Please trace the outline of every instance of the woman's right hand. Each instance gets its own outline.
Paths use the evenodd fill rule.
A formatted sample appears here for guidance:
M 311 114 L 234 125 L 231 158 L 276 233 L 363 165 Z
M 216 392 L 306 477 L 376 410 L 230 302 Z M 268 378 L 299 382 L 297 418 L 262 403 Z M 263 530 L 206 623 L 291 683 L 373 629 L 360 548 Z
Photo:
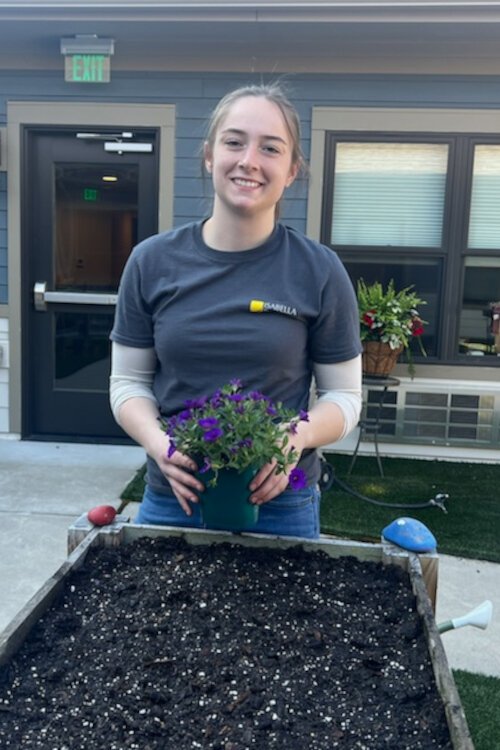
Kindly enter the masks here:
M 204 485 L 190 472 L 198 470 L 197 464 L 188 456 L 175 450 L 169 457 L 170 439 L 160 428 L 158 420 L 159 414 L 157 406 L 150 398 L 133 397 L 121 404 L 119 412 L 119 423 L 130 436 L 143 447 L 148 455 L 155 460 L 163 475 L 167 478 L 180 505 L 188 516 L 192 515 L 191 503 L 197 503 L 199 499 L 196 493 L 204 491 Z
M 161 442 L 152 457 L 155 460 L 163 474 L 168 480 L 179 503 L 188 516 L 192 516 L 192 510 L 189 503 L 199 503 L 199 496 L 195 493 L 204 491 L 204 486 L 191 472 L 197 471 L 198 468 L 195 462 L 188 456 L 178 451 L 174 451 L 169 457 L 170 449 L 170 441 L 167 435 L 161 433 Z

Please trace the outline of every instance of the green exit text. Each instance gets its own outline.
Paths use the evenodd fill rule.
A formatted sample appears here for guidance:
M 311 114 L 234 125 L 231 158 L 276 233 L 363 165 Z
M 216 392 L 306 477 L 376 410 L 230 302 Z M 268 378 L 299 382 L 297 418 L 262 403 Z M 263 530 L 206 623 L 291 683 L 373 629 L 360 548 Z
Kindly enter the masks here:
M 110 58 L 104 55 L 84 54 L 77 54 L 66 57 L 65 66 L 65 81 L 83 83 L 106 83 L 110 81 Z

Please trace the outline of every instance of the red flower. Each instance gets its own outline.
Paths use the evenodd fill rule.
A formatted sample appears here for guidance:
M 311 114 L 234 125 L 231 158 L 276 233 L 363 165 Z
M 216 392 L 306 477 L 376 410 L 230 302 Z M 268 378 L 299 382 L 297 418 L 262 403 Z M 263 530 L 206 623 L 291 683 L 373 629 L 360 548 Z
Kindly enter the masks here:
M 423 335 L 424 331 L 424 326 L 423 328 L 422 320 L 419 318 L 414 318 L 412 321 L 412 335 L 415 336 L 419 336 Z
M 375 324 L 375 322 L 376 310 L 370 310 L 366 312 L 365 312 L 362 317 L 363 323 L 369 327 L 369 328 L 373 328 Z

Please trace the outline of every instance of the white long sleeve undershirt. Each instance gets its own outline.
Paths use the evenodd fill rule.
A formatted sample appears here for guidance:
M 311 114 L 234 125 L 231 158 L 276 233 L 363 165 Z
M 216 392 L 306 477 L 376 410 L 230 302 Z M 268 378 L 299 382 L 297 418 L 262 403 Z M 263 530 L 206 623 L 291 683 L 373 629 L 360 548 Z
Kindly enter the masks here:
M 153 381 L 157 362 L 154 348 L 144 348 L 130 347 L 112 342 L 110 389 L 110 405 L 116 421 L 120 424 L 119 412 L 122 405 L 131 398 L 140 397 L 148 399 L 156 403 L 156 399 L 153 390 Z M 344 418 L 344 428 L 338 439 L 345 437 L 358 423 L 361 410 L 362 396 L 361 354 L 354 358 L 344 362 L 332 364 L 314 364 L 313 369 L 316 387 L 317 403 L 327 402 L 336 404 L 340 409 Z

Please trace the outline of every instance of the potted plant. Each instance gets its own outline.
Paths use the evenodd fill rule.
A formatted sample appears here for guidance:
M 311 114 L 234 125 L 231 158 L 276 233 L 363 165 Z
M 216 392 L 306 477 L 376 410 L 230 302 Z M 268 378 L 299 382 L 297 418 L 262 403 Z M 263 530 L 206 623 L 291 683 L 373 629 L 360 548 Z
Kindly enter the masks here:
M 177 450 L 192 457 L 198 463 L 198 473 L 206 488 L 200 497 L 203 518 L 208 527 L 241 530 L 255 524 L 258 518 L 258 506 L 249 503 L 249 483 L 263 465 L 276 460 L 276 472 L 282 473 L 299 458 L 290 441 L 299 421 L 308 419 L 308 413 L 302 410 L 299 415 L 279 403 L 275 403 L 259 391 L 242 392 L 242 382 L 235 379 L 218 390 L 212 395 L 185 402 L 185 409 L 172 417 L 161 420 L 162 427 L 170 439 L 169 455 Z M 305 486 L 306 476 L 300 468 L 294 468 L 289 474 L 289 486 L 295 490 Z
M 386 288 L 379 282 L 368 285 L 361 278 L 357 285 L 357 295 L 361 329 L 360 333 L 364 348 L 363 357 L 363 372 L 370 375 L 387 376 L 395 365 L 398 357 L 403 350 L 407 354 L 409 375 L 413 378 L 415 372 L 411 349 L 412 342 L 416 340 L 423 355 L 427 356 L 421 338 L 424 331 L 424 322 L 416 308 L 426 302 L 418 297 L 411 285 L 397 292 L 392 278 Z

